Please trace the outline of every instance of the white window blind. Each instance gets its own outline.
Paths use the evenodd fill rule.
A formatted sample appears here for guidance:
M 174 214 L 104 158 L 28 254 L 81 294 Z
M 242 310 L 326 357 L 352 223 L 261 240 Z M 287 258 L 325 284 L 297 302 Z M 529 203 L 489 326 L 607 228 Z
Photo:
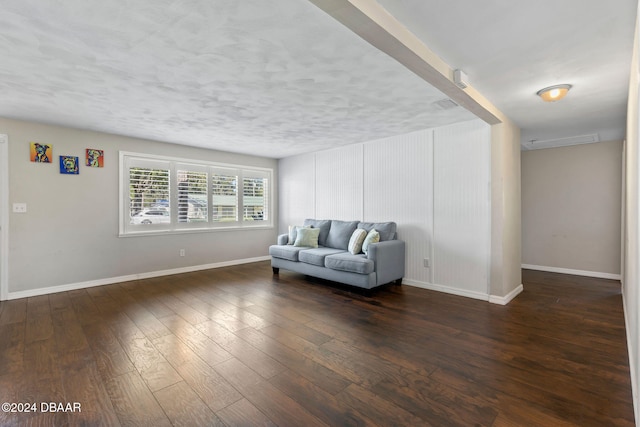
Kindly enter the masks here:
M 206 223 L 208 220 L 208 173 L 204 172 L 181 169 L 177 169 L 177 191 L 178 195 L 177 216 L 178 223 L 195 223 L 193 222 Z
M 219 163 L 196 161 L 133 153 L 120 152 L 121 178 L 120 235 L 160 232 L 178 232 L 239 227 L 271 227 L 271 169 L 249 168 Z
M 141 211 L 151 209 L 157 207 L 163 207 L 168 209 L 168 203 L 170 192 L 169 184 L 170 170 L 142 168 L 131 168 L 129 172 L 130 192 L 130 212 L 132 215 Z
M 212 222 L 238 222 L 238 176 L 233 174 L 229 171 L 213 171 L 211 181 L 212 203 Z
M 142 161 L 138 162 L 131 162 L 126 171 L 127 175 L 126 183 L 128 192 L 126 213 L 128 222 L 126 226 L 131 229 L 144 229 L 165 228 L 170 224 L 171 208 L 170 201 L 171 191 L 170 186 L 171 172 L 168 163 L 148 162 Z
M 267 208 L 268 204 L 268 191 L 269 187 L 267 178 L 255 176 L 256 175 L 249 172 L 245 174 L 243 181 L 243 215 L 244 221 L 264 221 L 268 220 L 268 212 Z

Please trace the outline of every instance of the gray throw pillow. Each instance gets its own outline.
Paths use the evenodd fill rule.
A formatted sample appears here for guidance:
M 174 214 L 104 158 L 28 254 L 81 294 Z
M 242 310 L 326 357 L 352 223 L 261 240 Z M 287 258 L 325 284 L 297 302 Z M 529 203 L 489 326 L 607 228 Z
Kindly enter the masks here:
M 329 233 L 331 222 L 330 220 L 325 220 L 305 219 L 303 225 L 313 227 L 311 228 L 316 228 L 320 229 L 320 233 L 318 237 L 318 244 L 321 246 L 326 246 L 326 240 Z
M 358 221 L 344 221 L 332 220 L 329 233 L 326 242 L 325 246 L 333 248 L 348 250 L 349 241 L 353 233 L 356 229 L 358 225 Z

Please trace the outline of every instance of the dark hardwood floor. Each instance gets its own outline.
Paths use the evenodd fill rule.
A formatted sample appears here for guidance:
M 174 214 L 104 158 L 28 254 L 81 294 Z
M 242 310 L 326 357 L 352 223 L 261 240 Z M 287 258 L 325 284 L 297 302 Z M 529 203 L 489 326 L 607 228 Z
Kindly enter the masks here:
M 317 282 L 283 270 L 274 278 L 268 262 L 251 264 L 99 287 L 0 303 L 0 402 L 37 404 L 35 413 L 0 412 L 0 425 L 55 425 L 314 426 L 634 426 L 627 350 L 619 282 L 531 271 L 523 271 L 524 292 L 506 307 L 407 286 L 389 286 L 367 295 Z M 80 403 L 82 412 L 42 412 L 42 402 Z

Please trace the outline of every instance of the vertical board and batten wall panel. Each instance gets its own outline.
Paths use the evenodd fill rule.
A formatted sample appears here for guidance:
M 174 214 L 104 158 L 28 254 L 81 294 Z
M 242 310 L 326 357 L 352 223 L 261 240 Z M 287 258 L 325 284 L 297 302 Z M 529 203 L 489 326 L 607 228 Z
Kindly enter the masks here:
M 490 127 L 482 122 L 474 121 L 434 129 L 434 186 L 433 283 L 465 291 L 465 295 L 479 298 L 489 295 L 490 218 Z
M 300 224 L 304 218 L 351 220 L 361 220 L 370 222 L 395 221 L 398 225 L 398 237 L 406 242 L 406 266 L 405 283 L 481 299 L 488 299 L 490 235 L 490 127 L 478 120 L 436 129 L 432 129 L 280 160 L 279 167 L 280 210 L 279 232 L 286 232 L 288 225 Z M 431 267 L 424 267 L 424 259 L 428 259 Z
M 356 144 L 330 150 L 315 153 L 316 163 L 315 167 L 316 175 L 316 218 L 320 219 L 353 220 L 360 220 L 363 215 L 362 209 L 363 203 L 362 185 L 363 173 L 362 144 Z
M 279 162 L 279 179 L 278 183 L 279 199 L 279 218 L 278 223 L 279 233 L 286 233 L 290 224 L 295 225 L 302 224 L 304 219 L 315 216 L 315 205 L 316 201 L 315 188 L 315 154 L 305 154 L 282 159 Z
M 395 221 L 398 225 L 398 238 L 406 242 L 406 279 L 416 282 L 427 283 L 431 282 L 429 268 L 424 268 L 423 259 L 430 257 L 433 202 L 432 193 L 432 177 L 433 163 L 432 154 L 433 130 L 424 130 L 400 136 L 367 143 L 364 146 L 364 221 L 373 222 Z

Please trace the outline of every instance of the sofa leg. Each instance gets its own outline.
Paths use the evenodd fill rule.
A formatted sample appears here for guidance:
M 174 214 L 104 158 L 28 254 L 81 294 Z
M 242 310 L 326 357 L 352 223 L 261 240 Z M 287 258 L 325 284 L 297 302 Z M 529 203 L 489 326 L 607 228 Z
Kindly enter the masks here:
M 402 285 L 402 278 L 398 279 L 395 281 L 394 282 L 395 285 L 400 286 Z
M 272 270 L 274 275 L 278 275 L 279 273 L 279 268 L 275 267 L 272 267 Z

